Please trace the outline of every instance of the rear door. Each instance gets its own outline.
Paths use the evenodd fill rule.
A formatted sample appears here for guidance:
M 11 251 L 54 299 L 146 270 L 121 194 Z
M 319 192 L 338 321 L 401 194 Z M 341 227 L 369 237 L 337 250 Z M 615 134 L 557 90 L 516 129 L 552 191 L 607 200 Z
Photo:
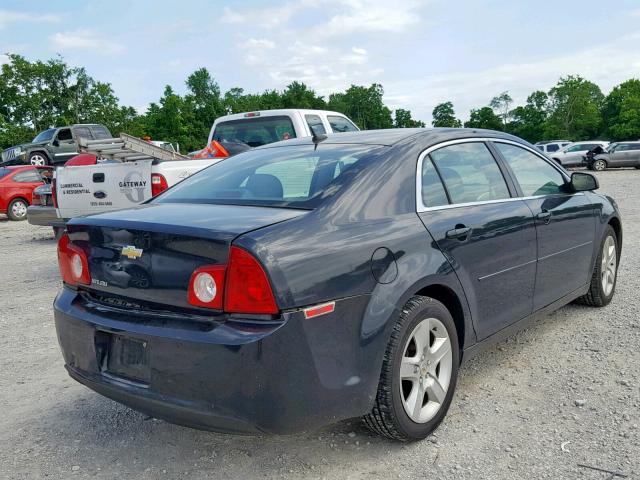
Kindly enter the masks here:
M 418 176 L 418 214 L 430 233 L 453 267 L 465 291 L 478 337 L 481 339 L 531 314 L 536 268 L 536 236 L 533 215 L 523 200 L 515 198 L 516 192 L 505 170 L 496 161 L 486 144 L 480 140 L 453 141 L 428 150 L 420 158 Z
M 591 263 L 594 249 L 595 223 L 595 214 L 594 207 L 584 193 L 569 193 L 566 184 L 569 180 L 560 170 L 534 151 L 523 146 L 495 140 L 492 144 L 502 157 L 516 183 L 518 192 L 531 210 L 535 218 L 538 250 L 537 255 L 537 268 L 534 301 L 534 311 L 544 307 L 585 285 L 591 276 Z
M 56 171 L 56 190 L 60 218 L 68 218 L 119 209 L 129 208 L 145 201 L 151 197 L 151 161 L 146 161 L 119 163 L 102 163 L 97 165 L 61 167 Z

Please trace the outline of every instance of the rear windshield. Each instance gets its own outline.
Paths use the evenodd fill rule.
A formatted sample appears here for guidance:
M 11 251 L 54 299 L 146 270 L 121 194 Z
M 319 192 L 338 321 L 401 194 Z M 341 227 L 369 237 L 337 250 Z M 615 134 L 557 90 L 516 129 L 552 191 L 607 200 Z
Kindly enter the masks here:
M 247 152 L 220 162 L 201 171 L 176 185 L 151 202 L 156 203 L 200 203 L 250 205 L 311 209 L 316 207 L 322 199 L 339 191 L 342 175 L 351 171 L 354 175 L 361 164 L 366 164 L 368 158 L 386 147 L 366 145 L 321 145 L 316 149 L 309 145 L 263 149 Z
M 252 147 L 256 147 L 283 140 L 287 140 L 296 137 L 295 131 L 291 119 L 287 116 L 270 116 L 268 117 L 254 117 L 243 119 L 233 120 L 222 122 L 216 125 L 213 136 L 213 140 L 244 143 Z
M 40 133 L 33 139 L 33 143 L 47 141 L 52 139 L 56 131 L 56 129 L 50 129 L 44 131 Z

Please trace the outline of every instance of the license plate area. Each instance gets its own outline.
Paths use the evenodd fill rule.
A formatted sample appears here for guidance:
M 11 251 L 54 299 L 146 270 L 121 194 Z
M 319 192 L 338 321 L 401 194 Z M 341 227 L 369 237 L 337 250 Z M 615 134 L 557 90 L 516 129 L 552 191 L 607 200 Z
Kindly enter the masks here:
M 103 362 L 103 373 L 137 383 L 150 384 L 149 350 L 149 346 L 148 342 L 116 334 L 108 334 L 108 340 L 107 357 L 105 362 Z

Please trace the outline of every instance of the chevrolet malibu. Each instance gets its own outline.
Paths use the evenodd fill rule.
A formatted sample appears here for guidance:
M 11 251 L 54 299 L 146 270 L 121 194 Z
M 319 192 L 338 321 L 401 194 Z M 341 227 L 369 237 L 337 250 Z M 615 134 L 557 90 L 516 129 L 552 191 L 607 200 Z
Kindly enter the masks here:
M 63 286 L 55 302 L 56 329 L 68 372 L 77 381 L 106 396 L 152 416 L 187 426 L 227 432 L 295 432 L 358 416 L 374 431 L 397 440 L 423 439 L 439 425 L 451 404 L 461 361 L 535 319 L 575 300 L 598 308 L 608 304 L 614 294 L 622 241 L 621 219 L 614 200 L 598 193 L 597 179 L 584 171 L 569 174 L 525 141 L 499 132 L 458 129 L 402 129 L 348 133 L 287 141 L 255 149 L 201 171 L 138 208 L 71 220 L 57 247 Z

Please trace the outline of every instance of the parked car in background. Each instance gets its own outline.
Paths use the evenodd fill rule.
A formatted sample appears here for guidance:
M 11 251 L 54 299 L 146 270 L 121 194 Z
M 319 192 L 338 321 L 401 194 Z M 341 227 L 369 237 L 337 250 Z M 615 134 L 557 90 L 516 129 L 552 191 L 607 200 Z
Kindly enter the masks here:
M 605 152 L 591 157 L 587 157 L 587 167 L 592 170 L 601 171 L 608 168 L 629 167 L 634 167 L 640 170 L 640 141 L 633 141 L 629 142 L 617 142 L 609 145 Z
M 64 284 L 54 303 L 57 336 L 69 375 L 97 392 L 153 416 L 181 424 L 220 431 L 285 433 L 310 429 L 360 415 L 373 431 L 397 440 L 423 439 L 441 423 L 452 401 L 461 360 L 533 320 L 576 299 L 591 306 L 606 306 L 614 295 L 622 238 L 621 220 L 614 200 L 597 193 L 597 179 L 587 172 L 568 173 L 525 141 L 501 132 L 455 129 L 398 129 L 343 133 L 320 138 L 291 140 L 251 150 L 199 172 L 138 208 L 72 219 L 58 245 L 59 265 Z
M 1 157 L 3 165 L 11 165 L 28 164 L 40 166 L 64 164 L 69 159 L 78 154 L 78 138 L 85 138 L 90 140 L 111 138 L 111 134 L 105 126 L 97 124 L 77 124 L 69 126 L 51 128 L 41 132 L 29 143 L 8 148 L 2 152 Z
M 40 186 L 49 181 L 53 173 L 51 168 L 31 166 L 10 166 L 8 167 L 0 167 L 0 213 L 6 214 L 10 219 L 16 221 L 25 220 L 27 217 L 27 207 L 33 203 L 33 192 L 36 187 Z
M 597 147 L 605 148 L 609 145 L 609 141 L 587 141 L 585 142 L 575 142 L 568 145 L 553 154 L 549 155 L 551 158 L 559 164 L 565 167 L 575 167 L 582 166 L 587 153 Z
M 552 140 L 550 141 L 545 141 L 537 142 L 534 146 L 544 153 L 551 154 L 572 143 L 570 140 Z
M 358 127 L 347 117 L 341 113 L 322 110 L 294 109 L 280 109 L 278 110 L 265 110 L 227 115 L 216 119 L 211 129 L 208 140 L 209 145 L 212 140 L 243 143 L 253 147 L 257 147 L 279 141 L 305 137 L 311 137 L 314 133 L 318 135 L 332 133 L 359 131 Z

